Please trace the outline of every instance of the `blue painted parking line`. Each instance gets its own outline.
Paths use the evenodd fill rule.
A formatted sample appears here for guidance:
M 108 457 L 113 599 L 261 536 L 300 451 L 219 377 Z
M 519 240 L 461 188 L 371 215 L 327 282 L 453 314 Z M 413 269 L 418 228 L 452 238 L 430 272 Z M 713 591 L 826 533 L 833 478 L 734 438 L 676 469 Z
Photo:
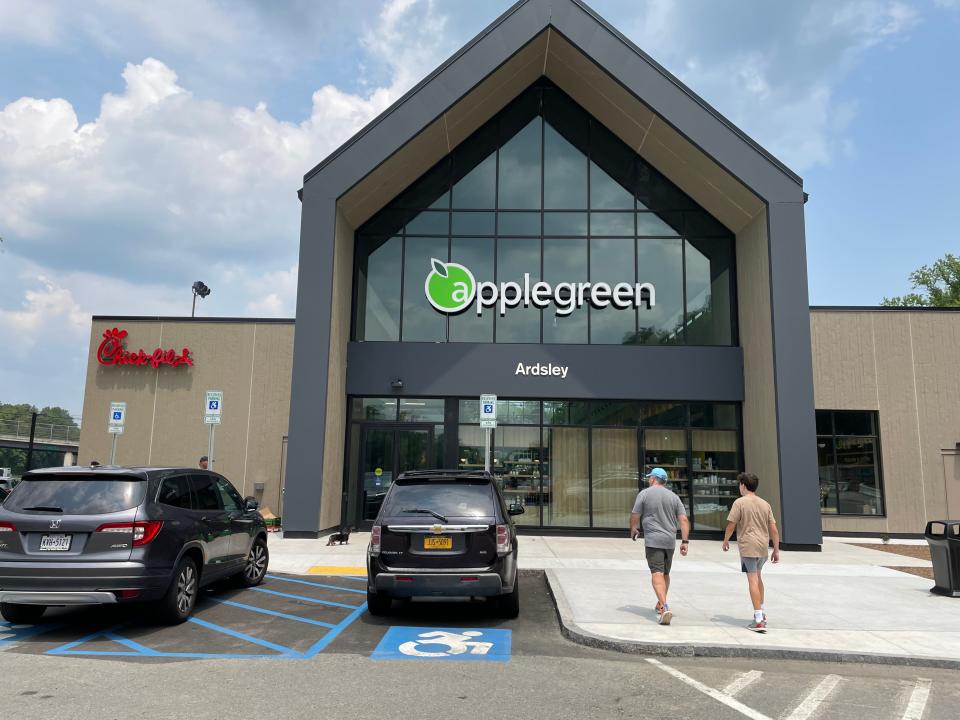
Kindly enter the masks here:
M 507 662 L 511 657 L 512 634 L 511 630 L 493 629 L 455 629 L 400 627 L 390 627 L 370 657 L 376 660 L 426 660 L 484 661 Z
M 366 590 L 359 590 L 355 588 L 348 588 L 340 586 L 306 581 L 298 579 L 267 575 L 267 578 L 284 582 L 296 583 L 321 588 L 338 590 L 353 593 L 362 594 L 366 595 Z
M 366 611 L 367 607 L 366 603 L 358 607 L 320 640 L 301 654 L 304 659 L 312 658 L 323 650 L 343 631 Z
M 99 637 L 105 636 L 125 626 L 128 623 L 122 623 L 109 628 L 96 631 L 75 641 L 69 642 L 54 649 L 48 650 L 46 654 L 58 655 L 63 654 L 74 654 L 74 648 L 78 647 Z M 83 654 L 90 654 L 85 652 Z
M 46 632 L 60 626 L 51 624 L 24 626 L 13 626 L 2 621 L 0 629 L 0 649 L 18 642 L 31 636 Z
M 340 622 L 333 624 L 289 612 L 276 611 L 234 600 L 207 595 L 201 600 L 237 608 L 238 610 L 276 617 L 316 627 L 323 631 L 319 638 L 303 651 L 277 643 L 206 620 L 201 617 L 190 617 L 189 622 L 199 627 L 249 643 L 264 650 L 260 652 L 183 652 L 158 650 L 121 634 L 132 621 L 100 629 L 85 636 L 46 651 L 45 654 L 98 657 L 213 659 L 311 659 L 326 648 L 367 610 L 366 602 L 355 605 L 258 587 L 249 590 L 323 606 L 339 608 L 350 611 Z M 20 628 L 9 628 L 4 624 L 0 624 L 0 650 L 6 642 L 13 642 L 28 635 L 39 634 L 59 625 L 36 626 Z M 366 590 L 268 575 L 273 580 L 362 595 Z M 88 649 L 82 646 L 98 640 L 111 642 L 121 647 L 113 649 L 97 649 L 95 644 Z M 4 640 L 5 635 L 15 633 L 16 637 Z M 351 578 L 350 581 L 365 581 L 365 578 Z M 299 641 L 311 639 L 297 635 Z
M 334 628 L 335 625 L 321 621 L 281 612 L 271 610 L 229 600 L 223 600 L 215 598 L 206 598 L 209 600 L 218 603 L 247 610 L 258 613 L 274 616 L 294 621 L 318 626 L 330 629 Z
M 217 624 L 206 621 L 196 617 L 192 617 L 187 621 L 211 630 L 277 651 L 282 654 L 289 654 L 292 652 L 291 648 L 273 643 Z
M 307 602 L 353 610 L 357 608 L 358 606 L 341 603 L 333 601 L 323 600 L 301 595 L 286 593 L 259 587 L 249 588 L 254 591 Z

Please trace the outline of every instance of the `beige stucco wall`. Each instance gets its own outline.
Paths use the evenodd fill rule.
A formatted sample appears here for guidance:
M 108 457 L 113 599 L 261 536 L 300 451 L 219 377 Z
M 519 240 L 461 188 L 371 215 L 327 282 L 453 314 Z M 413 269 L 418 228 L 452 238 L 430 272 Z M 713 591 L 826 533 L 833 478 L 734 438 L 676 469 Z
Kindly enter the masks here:
M 111 437 L 107 431 L 108 412 L 111 401 L 127 402 L 127 416 L 124 434 L 118 436 L 116 463 L 125 465 L 196 466 L 199 457 L 207 452 L 208 434 L 202 417 L 206 390 L 223 391 L 223 421 L 215 430 L 215 470 L 227 476 L 242 494 L 256 496 L 263 506 L 276 512 L 279 504 L 281 452 L 288 421 L 294 322 L 171 320 L 127 320 L 115 318 L 93 321 L 88 359 L 79 462 L 83 465 L 94 459 L 106 464 L 110 459 Z M 157 347 L 191 350 L 194 366 L 164 367 L 99 366 L 95 354 L 106 328 L 119 327 L 129 331 L 124 344 L 129 351 L 142 348 L 148 353 Z M 264 491 L 255 492 L 255 483 L 264 483 Z
M 886 517 L 863 518 L 823 516 L 824 531 L 921 533 L 927 520 L 946 518 L 948 485 L 954 482 L 953 466 L 943 455 L 953 455 L 960 440 L 960 312 L 868 310 L 815 310 L 811 312 L 815 405 L 818 409 L 878 411 Z
M 760 494 L 771 503 L 779 521 L 781 517 L 779 458 L 777 432 L 772 337 L 767 217 L 764 209 L 736 235 L 737 280 L 740 342 L 744 350 L 744 384 L 743 423 L 744 469 L 755 474 L 762 480 Z

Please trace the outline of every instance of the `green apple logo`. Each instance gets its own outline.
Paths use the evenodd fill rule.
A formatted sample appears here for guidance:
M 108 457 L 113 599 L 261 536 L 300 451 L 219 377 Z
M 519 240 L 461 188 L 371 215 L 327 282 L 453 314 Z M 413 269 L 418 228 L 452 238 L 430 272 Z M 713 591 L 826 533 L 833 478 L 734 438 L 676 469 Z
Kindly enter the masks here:
M 433 257 L 431 261 L 432 269 L 426 278 L 424 288 L 426 297 L 432 306 L 437 310 L 444 313 L 452 314 L 460 312 L 469 306 L 473 301 L 476 290 L 476 282 L 474 276 L 468 268 L 457 263 L 446 263 Z

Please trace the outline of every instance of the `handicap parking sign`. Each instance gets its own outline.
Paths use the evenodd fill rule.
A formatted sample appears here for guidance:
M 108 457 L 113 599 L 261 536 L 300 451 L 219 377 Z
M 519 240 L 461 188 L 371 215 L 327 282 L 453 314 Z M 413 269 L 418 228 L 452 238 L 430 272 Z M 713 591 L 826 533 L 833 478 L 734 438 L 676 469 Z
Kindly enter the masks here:
M 211 400 L 209 403 L 209 409 L 212 410 L 217 410 L 219 407 L 219 401 L 215 400 Z
M 117 420 L 118 421 L 122 420 L 122 412 L 120 411 L 114 411 L 112 416 L 113 420 Z
M 463 629 L 452 629 L 409 627 L 390 627 L 371 656 L 374 660 L 441 660 L 506 662 L 510 659 L 512 634 L 510 630 L 477 628 Z

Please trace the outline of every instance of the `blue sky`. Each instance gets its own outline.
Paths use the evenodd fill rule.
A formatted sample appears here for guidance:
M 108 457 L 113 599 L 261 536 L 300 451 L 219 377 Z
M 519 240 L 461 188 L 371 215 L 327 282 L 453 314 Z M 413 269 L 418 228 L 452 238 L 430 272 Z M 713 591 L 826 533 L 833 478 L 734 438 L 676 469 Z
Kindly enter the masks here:
M 189 284 L 200 277 L 215 291 L 200 307 L 208 315 L 292 316 L 295 304 L 299 214 L 295 193 L 303 174 L 510 6 L 505 0 L 292 0 L 285 2 L 178 0 L 163 2 L 7 0 L 0 5 L 0 313 L 0 400 L 81 408 L 90 314 L 183 314 L 189 311 Z M 814 304 L 875 304 L 884 296 L 907 292 L 909 271 L 956 249 L 955 199 L 960 189 L 960 95 L 956 91 L 960 54 L 960 0 L 811 0 L 805 3 L 770 3 L 763 0 L 593 0 L 594 9 L 803 177 L 811 197 L 806 210 L 810 301 Z

